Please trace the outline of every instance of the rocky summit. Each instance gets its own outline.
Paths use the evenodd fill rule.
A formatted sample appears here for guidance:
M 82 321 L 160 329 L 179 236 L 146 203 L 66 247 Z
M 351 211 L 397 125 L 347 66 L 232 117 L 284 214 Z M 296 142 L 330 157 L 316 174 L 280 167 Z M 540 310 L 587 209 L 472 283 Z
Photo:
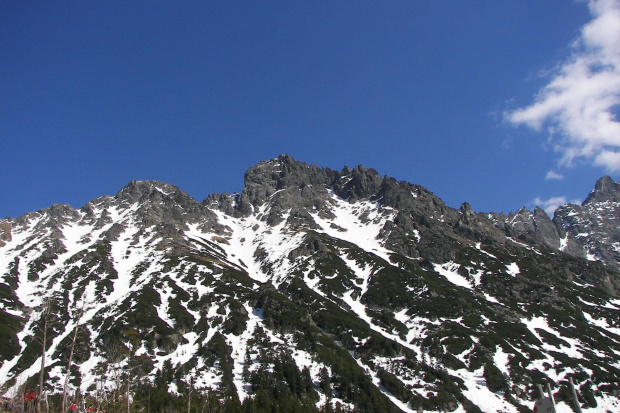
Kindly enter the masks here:
M 123 400 L 135 411 L 198 411 L 529 412 L 539 397 L 538 385 L 551 388 L 559 412 L 574 412 L 571 379 L 583 412 L 619 412 L 620 404 L 620 184 L 607 177 L 601 178 L 582 205 L 563 205 L 552 218 L 539 208 L 511 213 L 476 213 L 467 202 L 458 209 L 451 208 L 426 188 L 385 176 L 362 165 L 337 171 L 306 164 L 284 155 L 249 168 L 242 193 L 210 195 L 200 203 L 172 184 L 134 180 L 114 196 L 101 196 L 77 210 L 63 204 L 0 221 L 0 386 L 6 396 L 16 398 L 29 391 L 47 400 L 47 408 L 59 412 L 60 394 L 91 406 Z

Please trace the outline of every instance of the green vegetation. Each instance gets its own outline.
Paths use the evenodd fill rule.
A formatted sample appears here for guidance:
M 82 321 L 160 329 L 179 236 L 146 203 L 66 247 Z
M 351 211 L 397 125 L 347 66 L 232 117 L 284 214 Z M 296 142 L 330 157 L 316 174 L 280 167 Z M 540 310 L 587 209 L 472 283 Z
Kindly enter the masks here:
M 18 339 L 17 334 L 23 326 L 23 320 L 0 309 L 0 362 L 6 361 L 11 359 L 20 353 L 21 349 Z M 3 288 L 0 285 L 0 290 Z

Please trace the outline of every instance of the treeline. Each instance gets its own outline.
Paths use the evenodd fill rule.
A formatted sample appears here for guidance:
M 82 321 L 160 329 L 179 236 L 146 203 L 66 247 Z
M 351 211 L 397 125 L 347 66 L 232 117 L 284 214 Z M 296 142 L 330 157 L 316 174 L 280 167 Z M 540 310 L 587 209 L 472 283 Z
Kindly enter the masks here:
M 319 407 L 315 406 L 318 399 L 304 395 L 297 395 L 278 386 L 267 388 L 263 386 L 250 397 L 240 401 L 235 393 L 223 394 L 211 391 L 200 391 L 186 386 L 184 394 L 175 395 L 168 391 L 167 385 L 147 384 L 140 384 L 131 389 L 129 400 L 126 394 L 108 395 L 104 397 L 89 395 L 71 397 L 65 411 L 71 413 L 103 412 L 110 413 L 170 413 L 174 412 L 193 413 L 323 413 L 350 412 L 357 412 L 357 409 L 351 409 L 338 403 L 333 406 L 329 402 Z M 4 398 L 0 402 L 0 413 L 33 413 L 42 412 L 49 413 L 62 412 L 62 394 L 48 395 L 41 403 L 33 392 L 23 391 L 13 399 Z
M 36 393 L 37 381 L 34 376 L 22 386 L 17 397 L 5 406 L 0 412 L 39 412 L 52 413 L 56 412 L 159 413 L 179 412 L 196 413 L 306 413 L 376 411 L 362 408 L 353 409 L 346 405 L 329 401 L 321 405 L 320 392 L 324 394 L 323 400 L 330 400 L 333 395 L 327 369 L 322 369 L 320 382 L 317 388 L 307 367 L 300 369 L 291 355 L 284 352 L 271 352 L 261 347 L 259 357 L 263 363 L 256 363 L 257 369 L 250 370 L 251 360 L 246 361 L 243 376 L 250 397 L 240 400 L 230 372 L 232 366 L 222 366 L 222 370 L 229 373 L 222 376 L 218 391 L 196 389 L 181 368 L 174 368 L 168 359 L 151 380 L 146 379 L 146 373 L 139 368 L 139 363 L 132 363 L 134 368 L 128 368 L 116 375 L 112 368 L 101 372 L 101 378 L 106 377 L 113 387 L 104 389 L 95 384 L 85 393 L 69 395 L 63 406 L 63 394 L 55 394 L 39 399 Z M 177 391 L 171 392 L 171 385 Z

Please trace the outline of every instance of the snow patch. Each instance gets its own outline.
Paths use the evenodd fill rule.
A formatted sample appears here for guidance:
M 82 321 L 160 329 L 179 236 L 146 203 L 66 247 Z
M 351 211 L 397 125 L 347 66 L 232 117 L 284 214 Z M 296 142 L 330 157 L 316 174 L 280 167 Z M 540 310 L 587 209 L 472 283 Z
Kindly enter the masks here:
M 433 264 L 435 271 L 444 277 L 453 284 L 462 287 L 469 289 L 473 289 L 472 283 L 464 277 L 458 272 L 460 265 L 451 261 L 444 264 Z
M 507 270 L 508 274 L 514 276 L 512 277 L 516 277 L 519 273 L 520 275 L 520 269 L 516 262 L 513 262 L 513 263 L 506 265 Z

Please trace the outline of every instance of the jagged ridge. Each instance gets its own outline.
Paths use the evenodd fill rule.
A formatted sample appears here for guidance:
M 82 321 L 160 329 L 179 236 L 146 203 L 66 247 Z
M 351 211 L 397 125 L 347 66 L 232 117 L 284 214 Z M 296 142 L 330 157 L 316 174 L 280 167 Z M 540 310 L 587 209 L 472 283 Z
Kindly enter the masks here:
M 582 206 L 567 205 L 559 209 L 552 220 L 540 209 L 509 214 L 476 214 L 467 203 L 453 210 L 425 188 L 384 176 L 361 166 L 336 171 L 305 164 L 285 155 L 250 168 L 245 175 L 245 189 L 239 194 L 214 194 L 200 203 L 170 184 L 134 180 L 113 197 L 98 198 L 78 210 L 62 205 L 0 222 L 0 267 L 3 280 L 0 376 L 9 378 L 10 387 L 36 375 L 42 348 L 31 338 L 39 335 L 40 307 L 48 297 L 56 308 L 47 372 L 49 391 L 60 391 L 68 360 L 70 334 L 76 325 L 81 325 L 72 383 L 86 391 L 104 369 L 109 375 L 128 366 L 139 366 L 140 375 L 155 381 L 159 370 L 174 369 L 177 387 L 191 375 L 196 388 L 213 389 L 224 397 L 253 398 L 259 388 L 280 388 L 274 377 L 287 383 L 291 395 L 320 405 L 337 402 L 365 411 L 467 410 L 522 411 L 533 397 L 535 384 L 550 381 L 560 402 L 567 400 L 567 378 L 577 381 L 587 407 L 612 410 L 618 401 L 618 261 L 616 254 L 617 184 L 603 177 Z M 278 376 L 283 360 L 310 385 L 302 392 L 291 385 L 291 376 Z M 77 307 L 86 309 L 79 321 Z

